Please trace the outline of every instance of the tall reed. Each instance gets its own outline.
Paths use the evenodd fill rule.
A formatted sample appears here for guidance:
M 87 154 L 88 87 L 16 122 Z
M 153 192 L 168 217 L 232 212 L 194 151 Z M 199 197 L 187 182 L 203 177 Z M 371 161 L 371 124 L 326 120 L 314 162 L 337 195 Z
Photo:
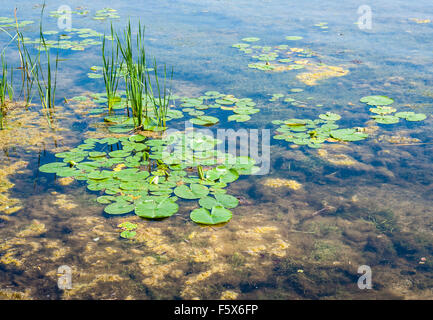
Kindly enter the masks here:
M 4 115 L 6 111 L 5 109 L 7 102 L 7 97 L 11 102 L 13 99 L 14 92 L 12 84 L 13 80 L 13 69 L 10 69 L 11 73 L 10 74 L 10 81 L 8 78 L 9 68 L 7 64 L 7 61 L 5 60 L 4 53 L 1 54 L 2 73 L 0 79 L 0 101 L 1 113 Z
M 53 69 L 50 51 L 50 49 L 47 45 L 44 38 L 42 28 L 42 18 L 41 20 L 40 31 L 39 35 L 40 41 L 37 55 L 34 62 L 34 66 L 32 69 L 32 73 L 36 81 L 38 91 L 41 102 L 44 109 L 52 112 L 55 106 L 55 98 L 57 83 L 58 61 L 59 63 L 59 52 L 57 49 L 56 59 L 55 57 L 54 71 Z M 46 60 L 44 64 L 41 60 L 41 51 L 44 51 Z M 45 63 L 47 65 L 44 67 Z
M 146 52 L 144 44 L 144 32 L 145 28 L 139 23 L 135 44 L 135 51 L 133 44 L 131 27 L 131 23 L 129 22 L 123 33 L 123 40 L 116 33 L 117 45 L 122 55 L 123 61 L 126 67 L 125 82 L 127 100 L 130 102 L 136 128 L 147 129 L 154 129 L 166 128 L 166 121 L 170 96 L 167 89 L 166 82 L 166 68 L 164 65 L 164 79 L 162 88 L 160 84 L 156 61 L 154 59 L 154 74 L 153 76 L 158 96 L 155 97 L 149 69 L 147 66 Z M 149 107 L 153 107 L 153 117 L 149 111 Z
M 102 69 L 107 96 L 109 110 L 111 110 L 113 104 L 117 99 L 116 95 L 120 77 L 119 78 L 119 73 L 123 65 L 123 61 L 119 62 L 119 46 L 115 44 L 115 36 L 114 32 L 113 25 L 111 25 L 111 60 L 106 54 L 106 38 L 104 34 L 102 46 L 102 59 L 103 65 Z
M 121 39 L 116 32 L 117 45 L 122 55 L 126 67 L 125 86 L 127 97 L 131 105 L 135 126 L 137 128 L 142 128 L 146 125 L 148 125 L 147 106 L 146 108 L 147 96 L 147 84 L 146 61 L 146 55 L 144 45 L 144 28 L 142 29 L 140 23 L 136 41 L 136 45 L 137 55 L 136 60 L 134 60 L 134 50 L 132 42 L 132 37 L 131 24 L 129 21 L 127 26 L 123 33 L 123 39 Z M 143 99 L 146 102 L 143 104 Z M 143 106 L 144 108 L 144 115 L 143 112 Z

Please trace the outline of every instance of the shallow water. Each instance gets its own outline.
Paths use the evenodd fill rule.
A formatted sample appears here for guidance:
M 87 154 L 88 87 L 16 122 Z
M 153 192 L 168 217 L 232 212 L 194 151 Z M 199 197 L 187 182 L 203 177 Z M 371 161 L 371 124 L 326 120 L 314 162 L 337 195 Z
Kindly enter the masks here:
M 236 123 L 224 121 L 231 113 L 218 109 L 208 111 L 224 120 L 212 128 L 271 129 L 270 173 L 263 175 L 243 176 L 228 186 L 228 193 L 241 199 L 241 205 L 233 210 L 233 219 L 223 226 L 201 227 L 189 219 L 189 212 L 197 206 L 196 202 L 182 201 L 177 215 L 156 222 L 133 215 L 109 216 L 95 200 L 99 194 L 88 190 L 81 180 L 63 186 L 54 175 L 38 172 L 39 165 L 55 161 L 54 153 L 76 147 L 86 138 L 107 136 L 101 116 L 87 114 L 88 105 L 63 102 L 79 95 L 104 92 L 103 80 L 87 78 L 91 65 L 101 65 L 99 45 L 88 46 L 84 51 L 62 50 L 57 92 L 56 131 L 50 130 L 44 118 L 37 113 L 15 111 L 7 115 L 9 129 L 1 131 L 0 190 L 15 212 L 0 211 L 0 298 L 65 299 L 402 299 L 433 299 L 432 138 L 432 53 L 433 4 L 429 1 L 376 1 L 372 7 L 372 30 L 360 30 L 357 25 L 359 1 L 326 3 L 313 1 L 289 4 L 285 1 L 185 1 L 141 2 L 137 7 L 128 2 L 74 1 L 72 8 L 82 6 L 91 11 L 87 16 L 72 16 L 72 27 L 93 29 L 102 33 L 109 31 L 110 20 L 98 21 L 92 19 L 94 12 L 105 7 L 115 8 L 121 18 L 112 22 L 120 30 L 130 18 L 134 26 L 139 20 L 146 25 L 147 53 L 174 69 L 173 92 L 181 97 L 197 97 L 214 90 L 241 98 L 252 98 L 260 110 L 248 122 Z M 255 60 L 232 46 L 247 37 L 258 37 L 257 45 L 274 47 L 282 44 L 311 50 L 316 54 L 309 60 L 349 70 L 346 75 L 317 81 L 315 85 L 305 84 L 295 77 L 306 70 L 271 72 L 248 68 Z M 315 149 L 272 138 L 277 128 L 271 121 L 294 118 L 313 119 L 328 111 L 342 115 L 340 127 L 365 127 L 370 136 L 365 140 L 346 143 L 324 143 L 322 148 Z M 385 95 L 393 98 L 396 111 L 413 111 L 428 116 L 424 121 L 411 122 L 400 119 L 399 124 L 379 124 L 371 120 L 370 107 L 358 100 L 367 95 Z M 0 7 L 0 16 L 11 17 L 16 4 L 19 19 L 36 21 L 23 29 L 27 37 L 36 38 L 41 7 L 32 8 L 33 1 L 21 1 Z M 63 265 L 72 267 L 72 289 L 63 291 L 57 287 L 57 268 Z M 358 289 L 358 267 L 362 265 L 371 266 L 373 289 Z M 118 225 L 126 220 L 138 224 L 137 237 L 132 240 L 120 239 Z M 43 22 L 44 30 L 57 30 L 57 19 L 48 16 L 48 12 L 59 8 L 56 2 L 49 0 Z M 301 102 L 297 106 L 280 100 L 269 101 L 276 92 Z M 16 64 L 18 57 L 7 49 L 8 59 Z M 7 35 L 0 33 L 1 47 L 9 41 Z M 37 112 L 41 107 L 35 98 L 31 111 Z M 285 36 L 303 36 L 302 40 L 288 41 Z M 172 125 L 182 129 L 184 119 Z M 314 25 L 327 22 L 327 30 Z M 413 18 L 432 21 L 418 24 Z M 6 181 L 16 184 L 10 189 Z M 299 87 L 301 92 L 290 92 Z

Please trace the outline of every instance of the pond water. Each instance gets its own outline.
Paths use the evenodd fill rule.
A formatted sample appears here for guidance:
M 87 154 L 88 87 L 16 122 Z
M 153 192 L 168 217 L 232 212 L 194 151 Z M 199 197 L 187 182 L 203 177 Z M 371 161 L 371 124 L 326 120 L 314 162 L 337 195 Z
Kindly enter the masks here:
M 60 49 L 50 48 L 52 60 L 59 51 L 59 60 L 55 106 L 48 114 L 42 107 L 35 82 L 33 103 L 28 107 L 22 106 L 20 59 L 12 38 L 17 30 L 8 26 L 17 6 L 18 21 L 34 21 L 20 27 L 34 56 L 38 53 L 32 40 L 38 39 L 42 5 L 27 0 L 4 3 L 0 9 L 0 44 L 9 65 L 14 67 L 15 96 L 4 114 L 0 134 L 0 299 L 433 299 L 433 213 L 432 76 L 433 2 L 379 1 L 365 3 L 371 10 L 371 28 L 364 28 L 360 1 L 304 2 L 240 0 L 236 1 L 70 1 L 72 30 L 59 30 L 58 1 L 47 1 L 42 22 L 46 40 L 72 41 Z M 54 155 L 82 146 L 80 150 L 108 152 L 119 149 L 133 133 L 116 131 L 106 117 L 127 116 L 124 106 L 109 115 L 102 72 L 92 66 L 101 66 L 101 34 L 110 34 L 110 22 L 120 34 L 130 20 L 135 37 L 139 21 L 145 26 L 145 46 L 149 62 L 155 56 L 159 71 L 173 68 L 171 109 L 182 111 L 183 118 L 169 120 L 167 128 L 181 130 L 203 115 L 217 118 L 220 122 L 211 126 L 194 125 L 195 129 L 208 129 L 208 134 L 216 134 L 218 129 L 232 129 L 263 149 L 261 172 L 241 175 L 223 189 L 238 200 L 239 206 L 224 205 L 233 213 L 230 221 L 214 225 L 196 224 L 189 215 L 204 203 L 188 199 L 176 190 L 178 210 L 166 219 L 146 219 L 133 213 L 135 198 L 127 200 L 132 209 L 125 215 L 104 211 L 110 201 L 102 205 L 105 188 L 94 187 L 95 179 L 41 172 L 39 166 L 64 160 Z M 372 289 L 360 289 L 358 267 L 367 265 L 371 271 Z M 71 268 L 71 289 L 62 290 L 58 285 L 60 265 Z M 139 187 L 121 185 L 117 195 L 133 194 Z M 121 160 L 111 163 L 110 173 L 124 171 L 126 167 Z M 115 138 L 116 144 L 97 144 L 95 139 Z M 153 195 L 164 196 L 167 191 L 149 189 Z M 72 158 L 68 165 L 74 168 L 82 159 Z M 209 175 L 213 166 L 203 165 L 205 173 Z M 119 91 L 125 90 L 123 79 L 119 81 Z M 210 194 L 225 192 L 216 186 Z M 180 178 L 171 188 L 184 184 Z M 119 236 L 126 229 L 131 237 Z M 386 96 L 373 101 L 368 96 Z M 154 134 L 145 139 L 159 140 Z M 129 231 L 127 222 L 136 225 Z

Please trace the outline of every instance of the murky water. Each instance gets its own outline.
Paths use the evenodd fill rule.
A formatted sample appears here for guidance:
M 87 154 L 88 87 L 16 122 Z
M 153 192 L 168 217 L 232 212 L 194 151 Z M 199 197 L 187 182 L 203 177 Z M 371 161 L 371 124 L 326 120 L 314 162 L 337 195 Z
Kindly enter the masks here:
M 199 97 L 207 91 L 217 91 L 240 98 L 251 98 L 260 110 L 245 122 L 229 122 L 230 111 L 215 108 L 205 112 L 222 120 L 210 129 L 271 129 L 270 172 L 265 175 L 244 176 L 227 186 L 228 193 L 240 199 L 240 205 L 234 209 L 232 221 L 220 226 L 199 226 L 188 218 L 198 203 L 183 201 L 177 214 L 164 220 L 145 220 L 133 214 L 111 216 L 104 213 L 104 206 L 95 201 L 100 193 L 87 190 L 85 182 L 63 179 L 37 171 L 40 165 L 56 161 L 54 154 L 77 146 L 86 138 L 100 138 L 110 135 L 101 116 L 87 113 L 94 103 L 72 103 L 72 97 L 104 92 L 103 79 L 89 79 L 90 67 L 101 65 L 100 45 L 90 45 L 83 50 L 60 50 L 60 61 L 54 131 L 50 129 L 36 97 L 29 111 L 19 107 L 6 115 L 7 129 L 1 131 L 0 178 L 0 298 L 65 299 L 433 299 L 432 130 L 432 75 L 433 6 L 430 1 L 376 1 L 372 6 L 372 29 L 362 30 L 357 26 L 359 1 L 331 2 L 243 1 L 146 1 L 135 4 L 125 1 L 75 1 L 65 4 L 90 10 L 86 16 L 72 15 L 72 28 L 90 28 L 102 33 L 109 33 L 110 20 L 119 31 L 129 19 L 136 26 L 139 20 L 146 25 L 146 44 L 149 56 L 155 56 L 158 62 L 174 68 L 173 93 L 182 97 Z M 367 139 L 355 142 L 326 142 L 318 149 L 272 138 L 277 132 L 272 120 L 299 119 L 316 119 L 327 112 L 338 113 L 340 128 L 361 127 L 369 134 Z M 307 60 L 305 70 L 264 71 L 247 67 L 258 60 L 232 46 L 248 37 L 261 38 L 249 45 L 268 46 L 273 49 L 282 44 L 299 60 Z M 393 109 L 425 114 L 427 118 L 421 121 L 400 120 L 395 124 L 383 124 L 372 121 L 370 107 L 358 100 L 369 95 L 385 95 L 394 99 Z M 12 17 L 15 5 L 19 19 L 36 21 L 21 30 L 32 39 L 38 36 L 40 9 L 31 0 L 1 5 L 0 17 Z M 64 264 L 72 269 L 72 290 L 59 290 L 57 269 Z M 358 266 L 368 265 L 372 271 L 372 290 L 358 288 Z M 48 1 L 43 22 L 43 30 L 58 30 L 57 18 L 49 17 L 49 12 L 58 9 L 59 2 Z M 133 240 L 121 239 L 118 225 L 126 221 L 138 224 L 137 235 Z M 116 9 L 120 19 L 93 20 L 95 12 L 106 7 Z M 5 53 L 11 64 L 19 62 L 10 44 Z M 1 47 L 9 42 L 7 34 L 0 32 Z M 174 128 L 183 128 L 185 119 L 171 123 Z M 300 40 L 286 40 L 286 36 L 301 36 Z M 277 92 L 285 97 L 270 101 Z M 302 52 L 312 52 L 312 56 L 302 57 Z

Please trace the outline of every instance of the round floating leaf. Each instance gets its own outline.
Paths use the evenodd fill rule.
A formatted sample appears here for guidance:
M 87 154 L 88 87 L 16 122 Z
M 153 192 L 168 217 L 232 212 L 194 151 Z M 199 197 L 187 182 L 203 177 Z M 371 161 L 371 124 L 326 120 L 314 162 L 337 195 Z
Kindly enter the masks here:
M 301 36 L 288 36 L 287 35 L 286 40 L 292 40 L 290 41 L 295 40 L 300 40 L 304 38 Z
M 199 202 L 200 206 L 201 206 L 207 209 L 212 209 L 214 206 L 218 205 L 222 206 L 226 208 L 234 208 L 238 206 L 239 202 L 237 198 L 230 195 L 217 193 L 214 198 L 208 196 L 200 199 Z
M 111 171 L 104 170 L 102 171 L 94 171 L 90 173 L 89 173 L 87 177 L 90 179 L 97 180 L 101 180 L 109 178 L 113 176 L 113 172 Z
M 113 151 L 109 153 L 109 156 L 112 157 L 116 157 L 123 158 L 131 155 L 131 152 L 129 151 L 119 150 L 115 150 L 117 151 Z
M 407 112 L 399 112 L 394 115 L 397 117 L 406 119 L 408 121 L 421 121 L 426 119 L 426 115 L 421 113 Z
M 135 237 L 136 233 L 135 231 L 130 231 L 126 230 L 122 232 L 121 232 L 120 236 L 123 238 L 127 239 L 131 239 Z
M 366 96 L 360 99 L 360 102 L 367 103 L 368 105 L 379 106 L 383 106 L 391 104 L 395 101 L 394 100 L 386 96 L 378 95 L 374 95 L 372 96 Z
M 228 121 L 244 122 L 249 120 L 252 118 L 249 115 L 245 114 L 236 114 L 228 117 Z
M 228 210 L 221 206 L 216 205 L 212 208 L 211 212 L 204 208 L 199 208 L 192 211 L 190 215 L 191 220 L 197 223 L 202 224 L 213 225 L 228 222 L 232 218 L 232 214 L 230 210 Z
M 134 205 L 133 205 L 128 202 L 124 200 L 119 200 L 105 207 L 104 211 L 109 214 L 115 215 L 124 214 L 128 213 L 134 210 Z
M 368 109 L 372 112 L 378 114 L 387 114 L 395 112 L 396 110 L 395 108 L 386 106 L 379 106 L 377 107 Z
M 136 229 L 138 227 L 137 224 L 132 223 L 128 221 L 126 221 L 118 225 L 118 227 L 123 229 L 129 231 Z
M 260 40 L 260 38 L 256 37 L 246 37 L 248 38 L 243 38 L 242 41 L 249 42 L 255 42 Z
M 205 186 L 193 183 L 189 187 L 186 185 L 181 185 L 175 188 L 174 191 L 175 195 L 181 198 L 186 199 L 198 199 L 207 196 L 209 192 L 208 188 Z
M 104 195 L 105 196 L 101 196 L 96 199 L 97 202 L 101 204 L 109 204 L 113 202 L 114 201 L 116 201 L 116 197 L 112 196 L 108 196 Z
M 67 164 L 63 162 L 53 162 L 55 163 L 51 163 L 45 164 L 39 167 L 39 171 L 46 173 L 55 173 L 65 168 Z
M 375 116 L 372 116 L 372 117 L 377 123 L 386 124 L 394 124 L 399 122 L 399 117 L 395 116 L 387 115 L 379 115 Z
M 344 129 L 332 130 L 330 134 L 331 137 L 338 140 L 345 141 L 359 141 L 367 138 L 369 134 L 359 132 L 355 129 L 349 129 L 351 128 L 347 129 Z
M 341 116 L 335 113 L 329 112 L 324 113 L 326 114 L 321 114 L 320 113 L 319 118 L 327 121 L 336 121 L 341 119 Z
M 152 199 L 145 200 L 137 205 L 135 209 L 135 212 L 138 216 L 151 219 L 163 218 L 171 216 L 178 211 L 179 207 L 175 202 L 168 198 L 167 198 L 159 202 Z
M 96 152 L 89 152 L 89 157 L 95 158 L 100 157 L 105 157 L 106 155 L 106 153 L 104 152 L 100 152 L 94 151 Z
M 213 125 L 219 122 L 219 119 L 215 117 L 209 116 L 199 116 L 197 117 L 189 120 L 194 124 L 199 125 Z

